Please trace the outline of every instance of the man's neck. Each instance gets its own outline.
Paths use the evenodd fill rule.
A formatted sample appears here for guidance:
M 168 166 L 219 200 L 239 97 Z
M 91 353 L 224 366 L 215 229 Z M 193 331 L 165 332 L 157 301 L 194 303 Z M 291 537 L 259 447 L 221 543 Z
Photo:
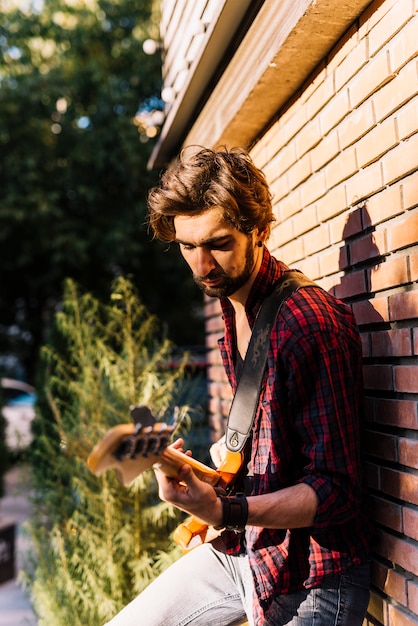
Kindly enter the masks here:
M 253 271 L 251 273 L 250 277 L 246 283 L 239 289 L 235 293 L 228 297 L 235 311 L 236 316 L 244 315 L 246 304 L 253 284 L 259 272 L 262 263 L 263 257 L 262 249 L 260 249 L 261 254 L 259 254 L 254 265 Z

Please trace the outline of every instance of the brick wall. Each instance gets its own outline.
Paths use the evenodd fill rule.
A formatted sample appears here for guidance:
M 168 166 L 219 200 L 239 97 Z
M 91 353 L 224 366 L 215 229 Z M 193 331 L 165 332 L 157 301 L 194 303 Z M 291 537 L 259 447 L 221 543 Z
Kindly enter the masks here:
M 290 266 L 299 268 L 325 288 L 352 305 L 361 333 L 364 352 L 364 373 L 367 401 L 367 472 L 380 540 L 373 564 L 373 591 L 367 624 L 398 626 L 418 625 L 418 242 L 418 0 L 379 0 L 372 4 L 262 136 L 252 150 L 253 159 L 265 172 L 273 190 L 276 221 L 269 244 L 271 251 Z M 208 300 L 206 304 L 208 342 L 210 349 L 210 407 L 215 438 L 221 433 L 230 402 L 230 392 L 226 383 L 215 342 L 223 330 L 218 304 Z

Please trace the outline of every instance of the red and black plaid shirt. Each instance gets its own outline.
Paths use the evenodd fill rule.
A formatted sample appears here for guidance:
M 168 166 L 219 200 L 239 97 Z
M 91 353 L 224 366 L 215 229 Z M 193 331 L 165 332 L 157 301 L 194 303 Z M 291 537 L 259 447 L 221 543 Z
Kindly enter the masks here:
M 300 529 L 276 530 L 248 526 L 245 537 L 245 549 L 249 556 L 260 606 L 267 607 L 275 595 L 321 585 L 325 577 L 339 574 L 353 564 L 359 564 L 368 559 L 371 525 L 364 508 L 364 495 L 360 446 L 360 425 L 363 401 L 361 345 L 357 328 L 350 308 L 323 290 L 315 287 L 306 287 L 293 294 L 284 304 L 272 331 L 267 368 L 254 426 L 251 463 L 254 476 L 254 495 L 268 493 L 302 482 L 311 486 L 317 494 L 319 504 L 313 527 Z M 251 328 L 262 301 L 272 290 L 274 283 L 288 268 L 265 251 L 261 269 L 253 285 L 246 304 L 248 318 Z M 234 392 L 237 384 L 234 364 L 236 352 L 233 308 L 227 298 L 221 301 L 224 316 L 225 336 L 219 343 L 226 372 Z M 237 553 L 243 549 L 243 537 L 228 532 L 223 535 L 230 553 Z

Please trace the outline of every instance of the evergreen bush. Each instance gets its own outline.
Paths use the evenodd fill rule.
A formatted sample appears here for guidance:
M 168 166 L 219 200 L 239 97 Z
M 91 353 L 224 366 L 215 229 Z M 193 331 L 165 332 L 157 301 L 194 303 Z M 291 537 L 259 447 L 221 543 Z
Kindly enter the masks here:
M 159 334 L 157 319 L 149 314 L 129 281 L 121 277 L 115 284 L 108 304 L 102 304 L 90 294 L 81 294 L 75 282 L 67 281 L 61 312 L 57 314 L 53 341 L 42 352 L 42 379 L 38 383 L 39 397 L 34 425 L 35 438 L 31 451 L 34 494 L 34 512 L 28 526 L 33 542 L 33 571 L 26 572 L 26 581 L 39 626 L 101 626 L 126 604 L 169 564 L 180 556 L 180 551 L 170 538 L 170 533 L 181 520 L 175 508 L 159 500 L 153 471 L 145 472 L 127 489 L 119 483 L 112 469 L 98 478 L 87 469 L 86 460 L 93 447 L 113 425 L 130 421 L 129 405 L 147 405 L 163 421 L 171 420 L 179 393 L 183 394 L 184 360 L 174 369 L 166 367 L 172 350 L 172 344 Z M 187 406 L 180 408 L 180 417 L 191 417 L 193 412 Z

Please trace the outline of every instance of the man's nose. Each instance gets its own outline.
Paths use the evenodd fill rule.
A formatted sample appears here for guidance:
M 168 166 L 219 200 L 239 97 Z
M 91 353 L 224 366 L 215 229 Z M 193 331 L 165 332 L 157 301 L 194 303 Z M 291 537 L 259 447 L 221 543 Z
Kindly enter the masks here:
M 204 277 L 208 275 L 216 266 L 213 256 L 210 251 L 202 247 L 196 248 L 194 273 L 200 277 Z

